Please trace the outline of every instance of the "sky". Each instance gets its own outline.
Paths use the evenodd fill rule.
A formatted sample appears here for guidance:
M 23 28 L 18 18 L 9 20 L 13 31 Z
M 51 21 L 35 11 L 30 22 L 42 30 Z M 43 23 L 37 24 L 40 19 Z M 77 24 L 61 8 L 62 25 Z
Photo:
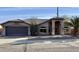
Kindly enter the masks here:
M 19 19 L 23 19 L 21 20 L 26 19 L 34 17 L 45 19 L 49 19 L 56 16 L 56 9 L 58 8 L 54 7 L 0 7 L 0 23 L 2 23 L 9 20 Z M 59 16 L 64 16 L 62 15 L 71 16 L 79 16 L 79 8 L 77 7 L 59 7 Z

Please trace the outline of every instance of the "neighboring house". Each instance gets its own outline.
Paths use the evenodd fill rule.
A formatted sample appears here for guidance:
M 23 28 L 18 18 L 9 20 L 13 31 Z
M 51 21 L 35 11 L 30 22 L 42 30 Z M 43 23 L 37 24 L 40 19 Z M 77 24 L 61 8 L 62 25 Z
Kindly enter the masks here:
M 3 27 L 0 23 L 0 34 L 1 36 L 3 29 Z
M 64 22 L 64 34 L 67 35 L 71 35 L 73 32 L 73 27 L 66 25 L 65 22 L 71 22 L 70 19 L 65 19 Z
M 64 33 L 64 18 L 52 18 L 50 19 L 39 19 L 42 21 L 40 21 L 37 19 L 36 19 L 38 27 L 38 35 L 63 35 Z M 31 35 L 30 28 L 30 22 L 29 22 L 25 20 L 24 20 L 16 19 L 18 20 L 13 20 L 5 22 L 1 24 L 3 27 L 4 28 L 1 34 L 1 35 L 6 36 L 26 36 Z
M 72 28 L 68 26 L 65 26 L 64 29 L 64 33 L 65 35 L 69 35 L 72 34 Z

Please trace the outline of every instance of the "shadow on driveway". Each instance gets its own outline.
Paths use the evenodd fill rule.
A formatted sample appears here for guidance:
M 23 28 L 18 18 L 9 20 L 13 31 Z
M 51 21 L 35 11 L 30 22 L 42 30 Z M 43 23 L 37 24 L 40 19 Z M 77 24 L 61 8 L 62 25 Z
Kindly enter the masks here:
M 72 36 L 66 37 L 67 36 L 58 37 L 46 36 L 34 36 L 34 39 L 31 35 L 30 38 L 29 36 L 27 41 L 27 39 L 23 40 L 18 40 L 14 42 L 11 43 L 14 44 L 26 44 L 39 43 L 44 43 L 48 41 L 52 43 L 58 42 L 61 43 L 73 42 L 77 40 L 79 38 L 77 37 L 70 37 Z

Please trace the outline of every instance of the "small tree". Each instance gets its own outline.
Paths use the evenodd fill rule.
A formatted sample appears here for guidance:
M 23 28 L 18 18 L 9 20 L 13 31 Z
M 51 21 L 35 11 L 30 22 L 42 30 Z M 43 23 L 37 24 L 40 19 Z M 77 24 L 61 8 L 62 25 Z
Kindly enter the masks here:
M 65 22 L 63 23 L 67 26 L 69 26 L 73 27 L 73 35 L 76 36 L 77 36 L 79 25 L 79 17 L 75 17 L 71 19 L 70 18 L 70 22 Z
M 31 35 L 34 36 L 38 35 L 38 26 L 36 20 L 37 19 L 31 19 L 30 23 L 31 23 L 30 27 L 31 31 L 30 29 L 31 32 Z

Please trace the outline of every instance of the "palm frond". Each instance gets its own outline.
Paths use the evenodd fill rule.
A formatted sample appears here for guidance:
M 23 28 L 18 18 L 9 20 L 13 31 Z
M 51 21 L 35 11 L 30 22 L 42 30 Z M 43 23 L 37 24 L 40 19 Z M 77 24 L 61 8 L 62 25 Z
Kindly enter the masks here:
M 64 26 L 69 26 L 73 27 L 73 24 L 70 22 L 64 22 Z

